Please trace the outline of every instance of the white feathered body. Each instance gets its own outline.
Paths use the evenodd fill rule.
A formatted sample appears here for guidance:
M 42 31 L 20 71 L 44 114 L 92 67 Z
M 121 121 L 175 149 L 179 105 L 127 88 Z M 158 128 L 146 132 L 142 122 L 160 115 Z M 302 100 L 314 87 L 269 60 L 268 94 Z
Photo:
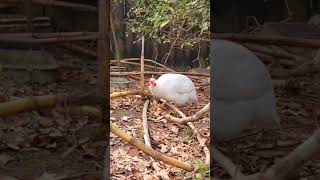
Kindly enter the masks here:
M 168 101 L 170 101 L 178 105 L 183 105 L 189 102 L 196 102 L 197 100 L 196 90 L 194 84 L 187 76 L 179 74 L 165 74 L 161 76 L 156 80 L 156 86 L 154 87 L 149 87 L 152 94 L 157 97 L 162 98 Z
M 213 108 L 213 119 L 214 136 L 223 139 L 238 137 L 242 131 L 249 127 L 252 123 L 261 127 L 280 126 L 280 120 L 276 108 L 276 100 L 273 89 L 271 78 L 267 68 L 265 66 L 253 53 L 246 48 L 236 43 L 223 40 L 214 40 L 211 45 L 210 50 L 212 60 L 213 72 Z

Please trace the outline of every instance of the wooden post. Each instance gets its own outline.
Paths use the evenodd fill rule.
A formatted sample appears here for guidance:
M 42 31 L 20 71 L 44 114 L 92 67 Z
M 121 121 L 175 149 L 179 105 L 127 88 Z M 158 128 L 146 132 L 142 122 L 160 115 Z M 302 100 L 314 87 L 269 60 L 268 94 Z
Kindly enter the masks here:
M 140 85 L 140 89 L 143 94 L 144 90 L 144 48 L 145 40 L 144 36 L 142 36 L 142 40 L 141 51 L 141 73 L 140 77 L 141 75 L 140 80 L 141 78 Z
M 99 28 L 98 51 L 99 71 L 98 75 L 99 81 L 98 86 L 99 84 L 99 96 L 101 101 L 100 103 L 102 115 L 102 120 L 105 124 L 107 129 L 106 138 L 107 143 L 105 153 L 104 166 L 103 175 L 103 179 L 109 179 L 110 169 L 110 163 L 109 165 L 110 157 L 109 149 L 110 129 L 109 113 L 110 105 L 110 99 L 109 92 L 110 94 L 109 83 L 109 77 L 110 71 L 109 67 L 110 45 L 109 41 L 110 39 L 109 35 L 110 19 L 110 0 L 99 0 L 98 10 L 99 20 Z
M 27 29 L 26 27 L 27 32 L 31 32 L 33 31 L 32 16 L 32 0 L 25 0 L 24 2 L 25 8 L 24 6 L 25 10 L 25 14 L 27 21 Z

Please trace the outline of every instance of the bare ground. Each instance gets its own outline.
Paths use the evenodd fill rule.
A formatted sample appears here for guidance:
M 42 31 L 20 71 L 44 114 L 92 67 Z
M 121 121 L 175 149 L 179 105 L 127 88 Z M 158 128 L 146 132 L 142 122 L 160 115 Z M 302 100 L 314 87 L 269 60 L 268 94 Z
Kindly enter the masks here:
M 151 142 L 152 148 L 169 156 L 184 162 L 194 163 L 198 161 L 204 162 L 205 156 L 196 138 L 193 134 L 191 129 L 186 125 L 180 125 L 169 122 L 161 116 L 159 106 L 155 104 L 150 104 L 147 114 L 150 132 Z M 112 179 L 171 179 L 194 179 L 194 174 L 185 171 L 164 163 L 162 162 L 158 162 L 159 169 L 150 166 L 150 159 L 147 155 L 131 145 L 123 141 L 119 138 L 111 134 L 110 144 L 111 164 L 111 175 Z M 144 101 L 133 97 L 124 97 L 116 99 L 111 102 L 111 121 L 116 124 L 117 127 L 144 142 L 143 138 L 142 117 L 142 112 Z M 209 101 L 209 92 L 207 87 L 198 90 L 199 103 L 195 106 L 188 106 L 180 107 L 180 110 L 188 116 L 192 115 L 206 105 Z M 206 145 L 210 148 L 210 116 L 208 112 L 202 119 L 195 123 L 195 125 L 203 136 L 207 139 Z M 128 89 L 111 89 L 112 92 L 136 89 L 139 84 L 139 82 L 129 85 Z M 176 116 L 177 116 L 172 109 L 168 108 L 165 106 L 162 111 L 171 112 Z

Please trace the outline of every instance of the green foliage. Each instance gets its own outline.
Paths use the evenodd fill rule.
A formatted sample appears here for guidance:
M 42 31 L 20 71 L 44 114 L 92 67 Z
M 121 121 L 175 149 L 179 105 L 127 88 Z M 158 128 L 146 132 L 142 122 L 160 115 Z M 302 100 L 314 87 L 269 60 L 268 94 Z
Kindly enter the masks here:
M 210 167 L 207 165 L 202 161 L 201 160 L 197 160 L 195 166 L 195 170 L 196 168 L 197 173 L 200 173 L 198 174 L 204 177 L 209 177 L 210 175 Z
M 165 43 L 171 43 L 175 41 L 175 45 L 185 46 L 193 46 L 197 41 L 196 39 L 200 37 L 204 37 L 209 35 L 210 10 L 209 0 L 151 0 L 147 1 L 139 0 L 131 0 L 129 1 L 132 6 L 128 14 L 129 16 L 127 20 L 128 28 L 132 31 L 148 38 L 153 38 Z

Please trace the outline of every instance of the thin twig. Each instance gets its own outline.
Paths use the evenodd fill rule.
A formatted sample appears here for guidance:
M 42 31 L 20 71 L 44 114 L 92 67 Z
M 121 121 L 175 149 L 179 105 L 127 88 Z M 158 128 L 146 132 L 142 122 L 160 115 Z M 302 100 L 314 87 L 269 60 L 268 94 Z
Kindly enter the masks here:
M 147 113 L 148 107 L 150 100 L 146 100 L 145 104 L 144 104 L 142 116 L 143 124 L 143 128 L 144 138 L 146 146 L 151 147 L 149 148 L 153 148 L 151 146 L 150 136 L 149 135 L 149 130 L 147 118 Z
M 184 123 L 197 121 L 205 114 L 210 110 L 210 101 L 207 105 L 193 115 L 188 117 L 180 118 L 175 117 L 170 115 L 171 114 L 165 114 L 164 117 L 168 120 L 176 123 L 180 123 L 182 124 Z
M 199 142 L 200 143 L 200 147 L 203 147 L 203 150 L 205 154 L 205 164 L 210 165 L 210 152 L 207 146 L 205 145 L 206 139 L 202 137 L 198 130 L 199 129 L 196 129 L 192 122 L 187 122 L 188 125 L 192 130 L 195 135 L 196 133 L 197 139 Z M 170 107 L 178 113 L 182 118 L 186 118 L 187 116 L 181 111 L 176 107 L 173 105 L 166 103 L 166 105 Z

